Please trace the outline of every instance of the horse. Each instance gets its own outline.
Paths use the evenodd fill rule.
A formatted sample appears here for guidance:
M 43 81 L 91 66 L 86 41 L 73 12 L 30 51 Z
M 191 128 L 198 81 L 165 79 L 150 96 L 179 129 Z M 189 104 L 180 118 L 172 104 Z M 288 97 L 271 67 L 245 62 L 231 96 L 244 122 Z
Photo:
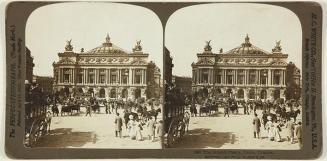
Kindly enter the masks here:
M 201 117 L 203 112 L 204 113 L 205 113 L 207 117 L 209 115 L 210 111 L 208 106 L 201 106 L 199 112 L 199 116 Z
M 80 112 L 80 105 L 79 104 L 75 104 L 70 106 L 73 113 L 74 110 L 75 111 L 78 113 Z
M 212 111 L 214 111 L 214 113 L 218 113 L 218 105 L 216 104 L 211 104 L 209 107 L 209 113 L 211 114 Z
M 97 104 L 91 105 L 91 107 L 94 114 L 96 112 L 97 110 L 99 114 L 100 112 L 100 108 L 99 104 L 95 103 Z
M 51 110 L 54 117 L 56 113 L 57 117 L 59 114 L 59 110 L 57 106 L 58 105 L 52 105 L 51 108 Z
M 64 105 L 66 106 L 62 106 L 61 111 L 61 115 L 62 117 L 64 113 L 68 113 L 69 115 L 69 112 L 71 116 L 72 114 L 72 110 L 70 106 Z
M 294 111 L 290 111 L 286 112 L 286 119 L 289 120 L 290 118 L 294 118 L 292 119 L 296 120 L 297 116 L 302 112 L 298 109 Z
M 236 103 L 232 103 L 234 104 L 231 104 L 229 108 L 230 108 L 230 109 L 233 114 L 236 112 L 237 115 L 238 113 L 238 107 Z

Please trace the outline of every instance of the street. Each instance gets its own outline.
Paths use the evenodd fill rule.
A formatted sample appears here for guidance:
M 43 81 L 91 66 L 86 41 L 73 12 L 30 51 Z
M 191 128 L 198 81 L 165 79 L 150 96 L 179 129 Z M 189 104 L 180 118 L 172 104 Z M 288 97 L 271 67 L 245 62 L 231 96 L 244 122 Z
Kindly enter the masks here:
M 161 149 L 161 142 L 157 139 L 153 142 L 147 138 L 147 130 L 145 126 L 142 131 L 142 134 L 145 140 L 141 141 L 132 140 L 127 136 L 127 131 L 123 125 L 122 138 L 115 137 L 114 122 L 115 114 L 105 114 L 103 106 L 101 110 L 100 114 L 94 113 L 90 116 L 85 116 L 84 109 L 83 107 L 81 113 L 71 116 L 66 116 L 52 117 L 51 128 L 50 133 L 45 136 L 37 143 L 35 147 L 49 147 L 72 148 L 98 148 L 129 149 Z M 117 111 L 123 116 L 122 110 Z
M 172 148 L 190 148 L 227 149 L 262 149 L 295 150 L 299 149 L 298 143 L 292 144 L 286 140 L 286 132 L 285 127 L 282 127 L 282 131 L 280 133 L 283 140 L 282 142 L 269 141 L 267 137 L 267 132 L 261 125 L 261 139 L 255 139 L 253 135 L 253 128 L 252 124 L 253 114 L 247 115 L 242 114 L 243 109 L 239 109 L 240 114 L 230 114 L 230 117 L 224 117 L 223 113 L 216 114 L 212 116 L 208 117 L 191 117 L 189 126 L 189 130 L 179 143 L 178 143 Z M 262 111 L 257 111 L 260 119 Z M 224 110 L 219 109 L 220 112 Z

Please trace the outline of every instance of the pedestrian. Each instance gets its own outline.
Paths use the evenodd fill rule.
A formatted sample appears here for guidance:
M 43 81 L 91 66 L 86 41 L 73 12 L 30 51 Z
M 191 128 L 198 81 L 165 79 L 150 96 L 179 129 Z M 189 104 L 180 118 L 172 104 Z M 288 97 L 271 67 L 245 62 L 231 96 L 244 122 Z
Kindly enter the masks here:
M 272 117 L 271 116 L 267 116 L 267 123 L 265 125 L 266 128 L 268 133 L 268 138 L 270 141 L 274 141 L 274 125 L 272 121 Z
M 137 133 L 136 129 L 137 131 L 136 126 L 136 121 L 134 119 L 133 115 L 129 115 L 129 120 L 127 124 L 128 132 L 129 137 L 133 140 L 137 139 L 136 138 L 136 131 Z
M 227 115 L 229 118 L 229 108 L 227 104 L 225 104 L 224 109 L 224 117 Z
M 143 127 L 141 122 L 139 122 L 141 121 L 137 119 L 135 124 L 136 134 L 135 139 L 138 141 L 143 141 L 143 137 L 142 133 Z
M 154 117 L 150 117 L 152 118 L 148 121 L 147 125 L 148 135 L 148 139 L 154 141 L 155 137 L 155 121 Z
M 156 132 L 160 142 L 161 141 L 163 140 L 163 121 L 161 120 L 159 120 L 156 126 Z
M 302 148 L 303 147 L 302 140 L 302 123 L 299 121 L 295 127 L 295 134 L 297 138 L 299 147 Z
M 86 115 L 85 115 L 86 117 L 89 113 L 90 118 L 91 116 L 91 104 L 87 103 L 86 106 Z
M 254 134 L 254 138 L 256 138 L 260 139 L 260 128 L 261 126 L 260 119 L 259 119 L 257 114 L 255 112 L 254 117 L 252 122 L 253 126 Z
M 294 121 L 292 118 L 290 119 L 286 122 L 286 126 L 285 127 L 287 130 L 287 137 L 288 143 L 290 140 L 292 145 L 294 142 L 294 134 L 295 126 Z
M 122 135 L 122 129 L 123 121 L 119 113 L 116 113 L 116 117 L 114 122 L 115 124 L 115 137 L 118 137 L 118 134 L 121 139 Z
M 277 119 L 275 122 L 274 120 L 273 127 L 274 137 L 274 141 L 281 142 L 282 141 L 281 138 L 280 131 L 281 133 L 281 128 L 279 123 L 277 123 Z
M 244 114 L 250 115 L 249 114 L 249 109 L 248 104 L 247 106 L 245 102 L 243 103 L 242 104 L 242 105 L 244 109 Z

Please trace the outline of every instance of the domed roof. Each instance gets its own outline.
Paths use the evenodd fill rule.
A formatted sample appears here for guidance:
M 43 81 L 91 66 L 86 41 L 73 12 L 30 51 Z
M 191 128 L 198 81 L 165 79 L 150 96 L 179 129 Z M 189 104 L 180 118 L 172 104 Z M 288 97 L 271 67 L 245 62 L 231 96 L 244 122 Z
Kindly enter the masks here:
M 263 55 L 270 54 L 270 53 L 253 45 L 250 43 L 248 35 L 247 35 L 245 39 L 245 42 L 241 44 L 241 46 L 235 48 L 224 53 L 222 54 L 242 54 L 246 55 L 251 54 L 256 54 Z
M 111 43 L 109 35 L 107 35 L 106 40 L 102 45 L 95 48 L 89 51 L 85 52 L 85 54 L 128 54 L 129 52 L 117 46 L 112 43 Z

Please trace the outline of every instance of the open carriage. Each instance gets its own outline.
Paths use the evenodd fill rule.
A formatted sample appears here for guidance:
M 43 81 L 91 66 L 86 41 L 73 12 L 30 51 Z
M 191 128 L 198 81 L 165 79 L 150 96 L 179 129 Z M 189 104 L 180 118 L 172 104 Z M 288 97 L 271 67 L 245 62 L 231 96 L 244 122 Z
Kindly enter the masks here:
M 44 97 L 41 91 L 37 89 L 37 87 L 31 89 L 29 84 L 24 85 L 26 88 L 25 93 L 26 97 L 25 102 L 25 146 L 29 147 L 33 147 L 39 140 L 41 138 L 47 134 L 50 129 L 51 120 L 51 116 L 50 112 L 47 112 L 47 108 Z

